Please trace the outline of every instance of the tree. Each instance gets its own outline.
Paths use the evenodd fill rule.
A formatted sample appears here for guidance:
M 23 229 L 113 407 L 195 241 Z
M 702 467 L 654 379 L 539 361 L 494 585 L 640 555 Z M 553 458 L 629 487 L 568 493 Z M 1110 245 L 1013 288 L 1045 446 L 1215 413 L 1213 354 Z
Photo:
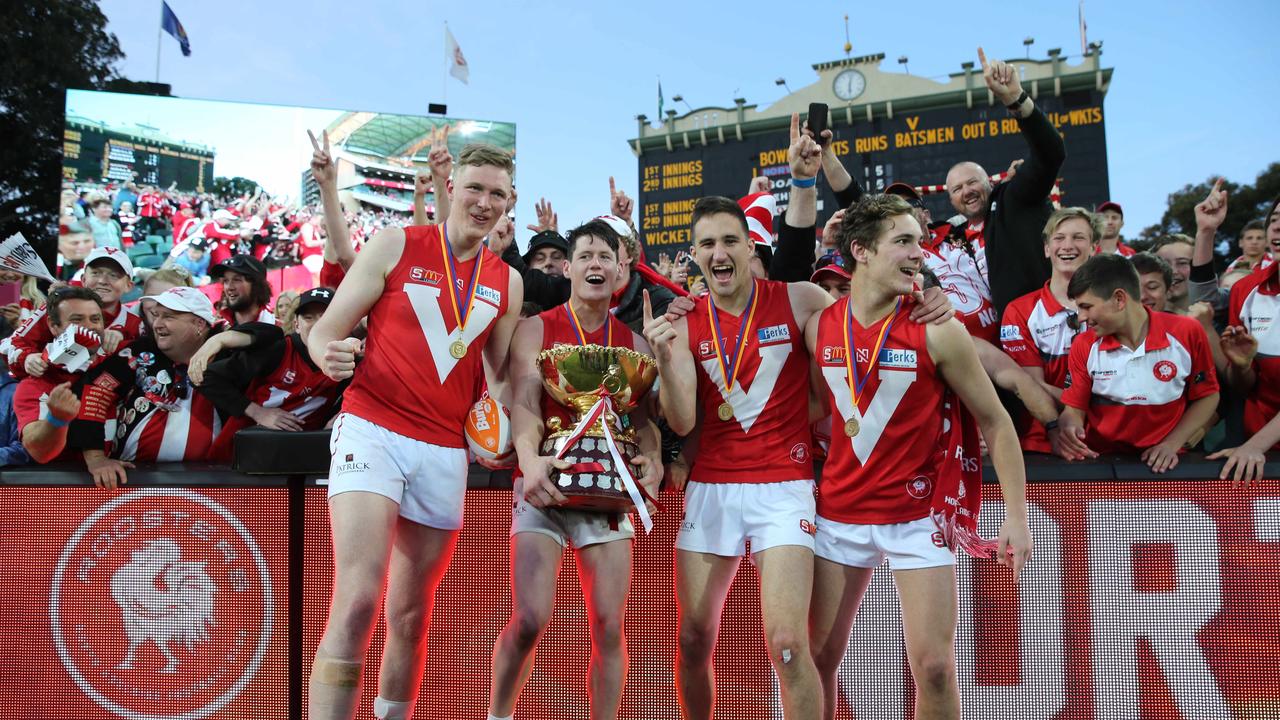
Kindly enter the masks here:
M 61 162 L 66 88 L 102 89 L 116 74 L 115 66 L 124 56 L 114 35 L 105 31 L 107 20 L 94 0 L 42 0 L 38 2 L 6 3 L 5 26 L 0 36 L 0 57 L 4 58 L 6 80 L 0 83 L 0 198 L 0 238 L 21 230 L 46 260 L 51 260 L 56 250 L 56 223 L 61 181 Z
M 215 177 L 212 184 L 212 190 L 214 194 L 228 200 L 235 199 L 248 195 L 253 195 L 260 187 L 258 183 L 247 178 L 237 176 L 232 178 L 222 177 Z
M 1227 239 L 1233 246 L 1245 224 L 1252 220 L 1260 219 L 1280 192 L 1280 161 L 1271 164 L 1259 174 L 1252 185 L 1246 184 L 1242 185 L 1224 179 L 1222 187 L 1228 191 L 1228 208 L 1227 217 L 1219 229 L 1217 240 Z M 1195 205 L 1205 198 L 1216 180 L 1216 176 L 1194 185 L 1187 185 L 1169 195 L 1168 206 L 1159 223 L 1143 229 L 1139 236 L 1145 241 L 1152 241 L 1167 234 L 1178 233 L 1194 236 L 1196 231 L 1194 212 Z

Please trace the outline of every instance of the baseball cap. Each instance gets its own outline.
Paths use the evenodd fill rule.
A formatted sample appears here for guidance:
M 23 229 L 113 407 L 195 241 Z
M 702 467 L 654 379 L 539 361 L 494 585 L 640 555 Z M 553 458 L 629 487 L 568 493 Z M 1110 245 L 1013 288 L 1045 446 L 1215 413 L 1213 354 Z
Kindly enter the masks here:
M 150 299 L 165 307 L 175 311 L 191 313 L 211 324 L 215 323 L 217 319 L 212 301 L 201 291 L 192 287 L 178 286 L 169 289 L 157 295 L 146 296 L 142 299 Z
M 213 213 L 212 218 L 216 221 L 230 222 L 236 219 L 236 215 L 225 209 L 219 209 Z
M 848 280 L 851 276 L 844 266 L 845 262 L 843 256 L 838 253 L 828 253 L 819 259 L 815 266 L 815 270 L 810 279 L 810 282 L 817 282 L 822 274 L 830 274 Z
M 903 198 L 913 207 L 923 207 L 923 201 L 921 196 L 917 190 L 912 186 L 906 183 L 900 182 L 896 182 L 891 184 L 885 189 L 884 194 L 891 195 L 896 195 Z
M 296 312 L 301 313 L 302 309 L 308 305 L 317 304 L 327 307 L 332 300 L 334 293 L 333 289 L 325 287 L 315 287 L 299 295 L 296 307 Z
M 1123 216 L 1124 213 L 1120 204 L 1111 201 L 1107 201 L 1097 206 L 1095 213 L 1101 213 L 1107 210 L 1113 210 Z
M 531 238 L 528 249 L 524 256 L 526 262 L 531 258 L 536 251 L 542 248 L 547 247 L 560 250 L 564 254 L 568 255 L 568 246 L 566 241 L 558 232 L 551 230 L 544 230 Z
M 250 255 L 241 254 L 230 257 L 211 269 L 210 274 L 212 278 L 218 279 L 227 271 L 233 271 L 243 275 L 265 279 L 267 271 L 265 265 L 259 260 Z
M 106 260 L 116 263 L 126 276 L 132 278 L 134 271 L 134 267 L 127 254 L 113 247 L 99 247 L 90 252 L 85 261 L 85 267 L 89 267 L 95 262 L 99 260 Z

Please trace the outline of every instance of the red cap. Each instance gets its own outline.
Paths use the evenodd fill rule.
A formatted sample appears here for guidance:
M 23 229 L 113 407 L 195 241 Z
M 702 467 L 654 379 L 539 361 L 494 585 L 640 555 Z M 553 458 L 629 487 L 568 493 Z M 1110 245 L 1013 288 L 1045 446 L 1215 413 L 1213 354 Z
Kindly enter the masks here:
M 1124 215 L 1122 208 L 1119 204 L 1111 201 L 1107 201 L 1097 206 L 1095 213 L 1101 213 L 1107 210 L 1112 210 L 1118 213 L 1122 216 Z

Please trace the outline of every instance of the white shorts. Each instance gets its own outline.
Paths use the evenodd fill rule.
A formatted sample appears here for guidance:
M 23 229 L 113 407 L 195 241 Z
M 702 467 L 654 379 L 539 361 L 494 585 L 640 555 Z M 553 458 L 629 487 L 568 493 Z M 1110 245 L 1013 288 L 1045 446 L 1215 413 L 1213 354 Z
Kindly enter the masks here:
M 684 499 L 684 516 L 675 546 L 679 550 L 707 553 L 729 557 L 740 557 L 745 553 L 746 541 L 750 539 L 753 554 L 776 546 L 795 545 L 813 549 L 816 506 L 813 479 L 763 483 L 712 483 L 690 482 L 686 485 Z
M 511 536 L 525 532 L 541 533 L 554 538 L 562 547 L 570 545 L 577 548 L 619 540 L 629 540 L 635 536 L 630 513 L 619 513 L 615 514 L 555 508 L 540 509 L 523 500 L 522 478 L 517 478 L 513 485 L 513 502 Z M 613 528 L 610 524 L 616 517 L 617 527 Z
M 462 528 L 464 500 L 467 485 L 468 465 L 466 449 L 437 446 L 398 434 L 349 413 L 341 413 L 334 422 L 330 443 L 332 456 L 328 482 L 328 497 L 352 491 L 372 492 L 386 497 L 399 504 L 401 517 L 429 527 L 450 530 Z
M 876 568 L 888 559 L 892 570 L 906 570 L 955 565 L 955 554 L 946 547 L 942 534 L 930 517 L 902 523 L 878 525 L 874 524 L 847 524 L 818 516 L 815 556 L 854 568 Z

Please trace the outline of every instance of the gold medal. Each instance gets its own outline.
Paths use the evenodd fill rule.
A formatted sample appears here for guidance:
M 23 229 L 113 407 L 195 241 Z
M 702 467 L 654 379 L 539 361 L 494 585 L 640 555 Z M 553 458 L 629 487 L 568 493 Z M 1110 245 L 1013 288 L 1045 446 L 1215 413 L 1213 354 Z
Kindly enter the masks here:
M 860 426 L 858 420 L 851 417 L 844 425 L 844 431 L 847 436 L 851 438 L 857 436 L 860 430 Z
M 725 402 L 718 406 L 717 414 L 720 420 L 726 422 L 732 420 L 734 416 L 734 411 L 732 405 L 727 402 Z
M 462 341 L 455 341 L 450 346 L 450 354 L 455 359 L 462 359 L 467 353 L 467 347 Z

